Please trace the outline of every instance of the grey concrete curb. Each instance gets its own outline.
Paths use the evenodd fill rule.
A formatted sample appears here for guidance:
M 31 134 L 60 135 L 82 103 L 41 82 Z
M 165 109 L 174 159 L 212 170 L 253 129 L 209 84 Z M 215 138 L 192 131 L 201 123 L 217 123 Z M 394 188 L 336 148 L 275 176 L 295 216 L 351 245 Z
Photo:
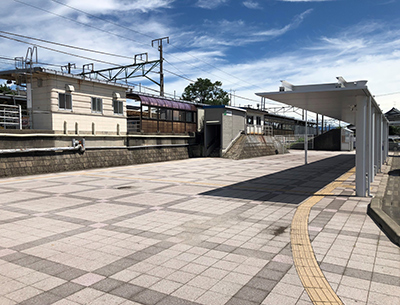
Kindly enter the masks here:
M 371 202 L 368 206 L 367 213 L 371 218 L 381 229 L 391 241 L 395 244 L 400 247 L 400 226 L 385 213 L 382 209 L 382 198 L 373 198 Z
M 373 198 L 367 208 L 367 213 L 370 217 L 393 243 L 400 247 L 400 226 L 388 215 L 382 210 L 382 203 L 383 197 L 386 191 L 388 179 L 388 173 L 391 169 L 393 160 L 390 155 L 385 166 L 383 166 L 382 171 L 386 179 L 383 179 L 379 186 L 381 190 L 377 193 L 378 197 Z

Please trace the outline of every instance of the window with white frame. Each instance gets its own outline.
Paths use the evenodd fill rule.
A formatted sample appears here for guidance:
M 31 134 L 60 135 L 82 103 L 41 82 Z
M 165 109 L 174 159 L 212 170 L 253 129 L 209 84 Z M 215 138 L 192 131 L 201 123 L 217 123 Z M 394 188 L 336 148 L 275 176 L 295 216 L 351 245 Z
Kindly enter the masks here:
M 93 113 L 102 113 L 103 107 L 103 103 L 101 98 L 93 97 L 91 99 L 91 109 Z
M 124 111 L 123 113 L 123 101 L 120 101 L 115 99 L 114 98 L 113 103 L 114 114 L 118 114 L 123 115 Z
M 64 110 L 72 110 L 72 97 L 70 93 L 59 93 L 58 97 L 59 101 L 59 109 Z

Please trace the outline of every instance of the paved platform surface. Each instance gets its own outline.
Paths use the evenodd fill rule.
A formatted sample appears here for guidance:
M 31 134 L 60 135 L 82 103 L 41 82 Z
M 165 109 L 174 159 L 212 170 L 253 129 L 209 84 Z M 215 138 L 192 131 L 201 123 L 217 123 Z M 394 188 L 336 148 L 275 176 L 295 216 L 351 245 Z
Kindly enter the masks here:
M 369 198 L 354 197 L 354 153 L 309 152 L 309 165 L 304 166 L 304 153 L 294 151 L 289 154 L 236 161 L 216 158 L 193 159 L 161 163 L 27 177 L 0 179 L 0 304 L 45 305 L 108 304 L 184 305 L 205 304 L 213 305 L 298 304 L 400 304 L 400 249 L 390 242 L 366 214 Z M 383 175 L 378 174 L 371 191 L 376 192 Z

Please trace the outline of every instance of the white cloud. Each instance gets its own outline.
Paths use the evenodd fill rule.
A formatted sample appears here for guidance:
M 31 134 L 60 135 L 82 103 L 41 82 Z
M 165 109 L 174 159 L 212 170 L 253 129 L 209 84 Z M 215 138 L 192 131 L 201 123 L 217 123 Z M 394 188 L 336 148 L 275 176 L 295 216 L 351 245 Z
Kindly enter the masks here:
M 285 2 L 322 2 L 335 1 L 337 0 L 280 0 L 278 1 Z
M 224 19 L 217 22 L 208 20 L 205 20 L 203 32 L 201 29 L 197 29 L 197 35 L 192 35 L 189 40 L 191 47 L 213 49 L 223 47 L 245 46 L 254 43 L 265 41 L 283 35 L 289 31 L 293 30 L 300 26 L 303 21 L 314 9 L 309 9 L 293 18 L 292 22 L 281 28 L 264 30 L 260 30 L 260 25 L 251 24 L 251 26 L 242 20 L 236 20 L 232 21 Z
M 265 91 L 277 91 L 280 84 L 279 80 L 284 79 L 295 84 L 334 82 L 336 76 L 342 75 L 347 81 L 367 79 L 371 93 L 377 95 L 377 100 L 384 110 L 389 110 L 400 96 L 382 94 L 399 91 L 400 75 L 400 27 L 392 22 L 372 22 L 355 24 L 332 35 L 323 34 L 316 38 L 296 39 L 297 48 L 277 56 L 247 56 L 252 51 L 245 48 L 239 64 L 229 58 L 228 53 L 248 44 L 275 38 L 297 28 L 312 11 L 308 10 L 295 17 L 289 24 L 267 30 L 260 30 L 261 25 L 244 20 L 224 20 L 207 22 L 200 29 L 195 27 L 179 27 L 174 18 L 157 10 L 171 5 L 172 1 L 148 1 L 147 9 L 155 10 L 152 14 L 144 14 L 146 2 L 141 0 L 143 10 L 128 10 L 133 1 L 112 0 L 96 1 L 108 15 L 119 24 L 141 32 L 149 37 L 144 36 L 76 12 L 47 0 L 32 0 L 28 3 L 56 12 L 74 20 L 89 24 L 132 40 L 125 39 L 57 17 L 51 14 L 9 0 L 5 0 L 0 11 L 0 28 L 3 30 L 88 48 L 129 56 L 148 51 L 150 60 L 157 59 L 159 55 L 157 49 L 150 46 L 151 39 L 170 35 L 170 42 L 180 48 L 165 44 L 166 69 L 195 80 L 199 77 L 206 77 L 214 81 L 221 80 L 225 90 L 235 89 L 237 94 L 251 99 L 258 100 L 254 93 Z M 49 51 L 39 48 L 39 61 L 58 64 L 76 63 L 78 67 L 91 61 Z M 27 45 L 0 38 L 0 56 L 16 57 L 26 55 Z M 166 73 L 166 92 L 180 94 L 190 81 Z M 113 58 L 70 49 L 61 48 L 65 51 L 112 62 L 122 65 L 131 63 L 130 59 Z M 96 8 L 88 8 L 88 3 L 95 7 L 92 0 L 85 1 L 69 0 L 70 4 L 104 18 Z M 224 1 L 203 1 L 203 5 L 210 3 L 221 5 Z M 236 98 L 236 105 L 252 103 Z M 109 66 L 95 63 L 96 68 Z M 103 7 L 114 5 L 112 10 L 108 10 Z M 145 83 L 141 78 L 133 81 Z M 0 61 L 0 69 L 5 67 Z
M 250 9 L 261 9 L 260 4 L 258 2 L 250 0 L 246 0 L 248 1 L 244 1 L 243 4 L 246 7 Z
M 306 16 L 310 14 L 313 10 L 314 9 L 309 9 L 298 15 L 292 20 L 292 22 L 281 28 L 277 29 L 271 29 L 267 30 L 252 34 L 254 35 L 259 36 L 269 36 L 273 37 L 280 36 L 291 30 L 292 30 L 298 27 L 303 21 Z
M 400 107 L 400 94 L 394 94 L 386 95 L 387 93 L 396 92 L 400 81 L 400 57 L 400 27 L 394 28 L 384 23 L 376 23 L 374 24 L 356 24 L 347 29 L 340 31 L 335 36 L 323 36 L 312 42 L 303 40 L 303 47 L 275 56 L 269 56 L 263 57 L 238 64 L 233 64 L 222 60 L 213 62 L 215 68 L 203 64 L 198 66 L 209 72 L 200 71 L 195 69 L 188 69 L 183 65 L 179 67 L 184 71 L 188 71 L 187 76 L 193 79 L 200 77 L 207 77 L 213 80 L 222 80 L 225 91 L 236 90 L 237 95 L 256 100 L 255 92 L 278 91 L 280 80 L 284 79 L 294 84 L 331 83 L 336 81 L 336 76 L 343 76 L 347 81 L 368 80 L 367 84 L 372 94 L 376 95 L 376 99 L 383 111 L 389 111 L 397 100 L 397 107 Z M 179 96 L 189 81 L 174 79 L 165 87 L 174 89 Z M 236 98 L 236 105 L 245 105 L 258 103 Z M 218 54 L 219 58 L 223 59 L 224 49 L 229 47 L 225 45 Z M 274 106 L 271 101 L 269 106 Z M 227 72 L 222 74 L 221 70 Z
M 118 11 L 135 10 L 143 12 L 147 12 L 163 8 L 169 8 L 170 6 L 175 0 L 135 0 L 131 1 L 123 0 L 104 0 L 100 1 L 96 0 L 84 0 L 86 1 L 78 0 L 69 0 L 64 4 L 89 12 L 97 12 L 101 13 L 109 11 Z M 56 0 L 57 3 L 60 0 Z
M 196 4 L 196 6 L 201 8 L 208 9 L 214 9 L 221 5 L 222 5 L 229 1 L 227 0 L 198 0 Z

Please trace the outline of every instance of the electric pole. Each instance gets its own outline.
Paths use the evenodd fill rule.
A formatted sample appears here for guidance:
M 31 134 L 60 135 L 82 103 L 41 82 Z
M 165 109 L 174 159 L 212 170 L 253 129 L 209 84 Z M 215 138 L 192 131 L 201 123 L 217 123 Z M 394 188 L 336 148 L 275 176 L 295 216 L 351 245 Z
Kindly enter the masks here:
M 65 66 L 62 66 L 61 68 L 63 72 L 63 69 L 66 69 L 68 74 L 71 74 L 71 68 L 72 68 L 76 69 L 76 65 L 71 63 L 69 63 Z
M 163 64 L 163 41 L 166 40 L 168 44 L 169 42 L 169 37 L 165 37 L 153 40 L 152 41 L 152 47 L 154 47 L 154 43 L 156 42 L 160 53 L 160 96 L 164 96 L 164 83 Z

